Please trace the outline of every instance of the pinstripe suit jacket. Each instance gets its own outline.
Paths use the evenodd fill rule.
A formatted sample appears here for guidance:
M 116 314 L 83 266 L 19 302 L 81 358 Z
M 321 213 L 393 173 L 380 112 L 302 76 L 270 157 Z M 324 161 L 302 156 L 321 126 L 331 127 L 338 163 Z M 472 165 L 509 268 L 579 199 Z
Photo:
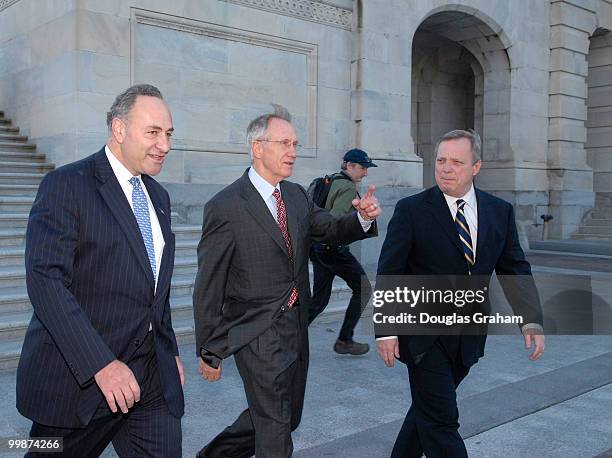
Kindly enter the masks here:
M 93 376 L 115 358 L 130 364 L 130 358 L 147 333 L 151 322 L 164 397 L 172 414 L 178 417 L 183 415 L 184 401 L 175 360 L 178 350 L 170 316 L 169 301 L 170 283 L 174 262 L 174 238 L 170 226 L 170 205 L 168 193 L 148 175 L 141 176 L 157 214 L 165 242 L 156 293 L 154 281 L 143 240 L 133 212 L 102 148 L 98 153 L 49 173 L 42 181 L 30 214 L 26 238 L 26 276 L 28 292 L 34 311 L 24 342 L 17 374 L 17 408 L 25 416 L 41 424 L 58 427 L 81 427 L 87 424 L 103 398 Z M 137 380 L 141 380 L 144 374 L 135 373 Z
M 287 213 L 287 220 L 294 256 L 290 258 L 279 227 L 260 195 L 249 179 L 247 170 L 243 176 L 216 195 L 205 205 L 202 237 L 198 247 L 198 273 L 194 290 L 194 306 L 197 351 L 199 355 L 202 348 L 222 359 L 234 353 L 270 327 L 281 312 L 281 307 L 287 303 L 294 285 L 298 288 L 300 306 L 299 311 L 303 329 L 307 329 L 309 304 L 311 300 L 308 269 L 308 255 L 311 242 L 323 242 L 337 245 L 346 244 L 377 234 L 376 223 L 365 234 L 355 213 L 337 218 L 314 204 L 301 186 L 287 181 L 281 181 L 280 186 Z M 307 333 L 303 333 L 302 351 L 308 353 Z

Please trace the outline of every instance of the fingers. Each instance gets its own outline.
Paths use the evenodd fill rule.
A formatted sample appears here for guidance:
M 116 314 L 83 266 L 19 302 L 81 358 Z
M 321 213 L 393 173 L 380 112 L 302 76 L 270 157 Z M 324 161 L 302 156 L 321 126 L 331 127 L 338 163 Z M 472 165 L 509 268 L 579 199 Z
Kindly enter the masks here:
M 116 413 L 118 409 L 116 402 L 115 403 L 115 398 L 112 392 L 103 392 L 104 395 L 107 403 L 112 413 Z
M 529 357 L 530 360 L 534 361 L 540 358 L 544 352 L 545 346 L 545 339 L 544 335 L 538 334 L 524 334 L 525 348 L 528 349 L 534 347 L 533 351 Z
M 140 393 L 140 388 L 135 378 L 129 382 L 129 387 L 132 393 L 133 393 L 133 397 L 135 402 L 139 402 L 140 401 L 141 391 Z
M 376 189 L 377 188 L 373 185 L 369 185 L 366 193 L 363 197 L 369 199 L 374 198 L 374 193 Z
M 217 369 L 215 369 L 205 363 L 200 359 L 198 370 L 202 376 L 202 378 L 210 382 L 218 381 L 221 377 L 222 368 L 221 364 Z
M 544 341 L 544 336 L 534 336 L 534 340 L 535 346 L 534 350 L 530 356 L 530 360 L 534 361 L 540 358 L 542 355 L 544 351 L 545 346 Z
M 377 341 L 377 351 L 379 356 L 384 362 L 387 367 L 394 367 L 395 357 L 399 357 L 399 348 L 397 339 L 387 339 L 383 340 Z
M 181 385 L 181 387 L 183 387 L 185 382 L 184 367 L 181 360 L 179 356 L 175 356 L 178 371 Z
M 126 393 L 120 390 L 113 392 L 113 394 L 115 399 L 122 413 L 126 414 L 131 406 L 133 405 L 133 398 L 132 401 L 132 405 L 129 405 L 129 403 L 126 399 Z
M 140 388 L 130 368 L 125 364 L 118 360 L 114 360 L 95 374 L 94 378 L 104 396 L 111 411 L 114 413 L 120 410 L 124 413 L 128 412 L 129 408 L 133 407 L 134 403 L 139 401 L 141 393 Z

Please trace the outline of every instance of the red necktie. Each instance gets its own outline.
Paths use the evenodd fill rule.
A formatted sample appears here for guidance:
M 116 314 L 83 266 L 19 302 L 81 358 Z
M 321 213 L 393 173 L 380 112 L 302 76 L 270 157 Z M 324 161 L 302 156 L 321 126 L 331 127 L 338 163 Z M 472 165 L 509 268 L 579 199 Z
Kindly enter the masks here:
M 285 205 L 278 189 L 275 189 L 273 193 L 277 206 L 277 221 L 286 245 L 290 259 L 293 259 L 293 254 L 291 241 L 289 232 L 288 231 L 286 211 Z M 298 298 L 298 292 L 296 287 L 294 287 L 291 293 L 287 306 L 290 308 L 294 306 Z

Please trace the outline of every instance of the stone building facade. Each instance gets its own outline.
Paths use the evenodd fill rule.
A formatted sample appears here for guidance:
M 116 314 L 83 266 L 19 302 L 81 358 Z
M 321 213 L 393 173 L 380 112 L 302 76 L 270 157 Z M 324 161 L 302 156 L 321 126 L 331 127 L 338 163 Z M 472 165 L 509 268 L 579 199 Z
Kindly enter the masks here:
M 514 202 L 523 239 L 541 237 L 540 214 L 553 214 L 548 233 L 551 238 L 569 238 L 575 233 L 598 195 L 612 192 L 612 0 L 457 0 L 227 0 L 0 0 L 0 107 L 57 166 L 96 152 L 106 139 L 105 114 L 115 95 L 132 83 L 149 82 L 160 87 L 172 109 L 176 130 L 172 152 L 159 179 L 171 190 L 174 206 L 184 221 L 200 222 L 203 202 L 242 173 L 250 162 L 244 134 L 247 122 L 274 102 L 287 106 L 294 116 L 302 146 L 294 179 L 306 185 L 312 178 L 337 169 L 344 150 L 353 147 L 365 148 L 379 165 L 368 180 L 377 185 L 389 219 L 395 200 L 433 184 L 433 147 L 441 133 L 456 128 L 475 128 L 483 137 L 484 166 L 476 185 Z M 381 239 L 364 246 L 364 257 L 374 261 Z

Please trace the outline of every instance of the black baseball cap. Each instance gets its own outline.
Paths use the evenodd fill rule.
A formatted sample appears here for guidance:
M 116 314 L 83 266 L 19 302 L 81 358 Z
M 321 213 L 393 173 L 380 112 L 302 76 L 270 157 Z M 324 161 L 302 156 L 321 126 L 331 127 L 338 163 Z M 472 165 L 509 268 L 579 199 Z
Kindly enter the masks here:
M 344 154 L 343 161 L 348 162 L 356 163 L 361 165 L 366 168 L 373 167 L 377 167 L 377 165 L 371 161 L 366 152 L 360 149 L 352 149 L 348 151 Z

